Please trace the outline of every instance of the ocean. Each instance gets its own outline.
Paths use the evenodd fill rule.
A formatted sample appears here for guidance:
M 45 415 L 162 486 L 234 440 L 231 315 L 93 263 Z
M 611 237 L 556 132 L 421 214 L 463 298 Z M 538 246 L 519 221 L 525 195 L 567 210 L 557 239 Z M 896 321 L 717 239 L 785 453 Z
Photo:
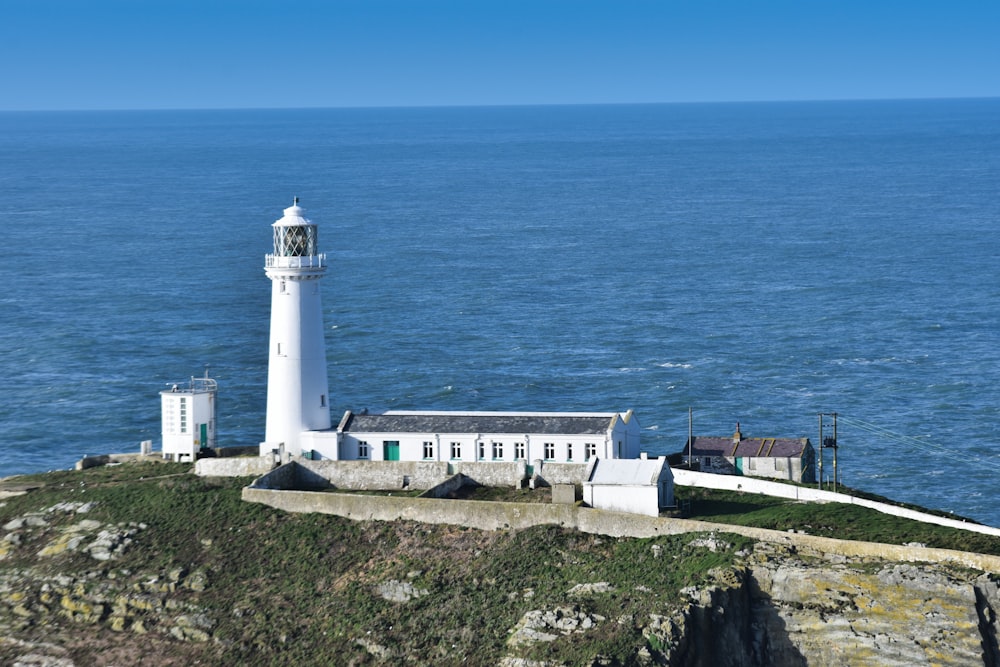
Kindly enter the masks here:
M 0 306 L 0 476 L 69 467 L 83 455 L 137 450 L 142 439 L 160 445 L 160 389 L 206 372 L 219 382 L 219 444 L 256 446 L 264 434 L 270 284 L 262 272 L 274 222 L 296 195 L 318 229 L 330 265 L 323 288 L 332 411 L 399 409 L 586 411 L 634 410 L 643 428 L 643 449 L 658 455 L 683 449 L 691 408 L 696 435 L 730 435 L 738 421 L 745 436 L 818 438 L 818 413 L 838 413 L 840 480 L 850 486 L 1000 526 L 995 490 L 1000 458 L 1000 99 L 958 100 L 451 108 L 0 113 L 0 200 L 7 254 Z

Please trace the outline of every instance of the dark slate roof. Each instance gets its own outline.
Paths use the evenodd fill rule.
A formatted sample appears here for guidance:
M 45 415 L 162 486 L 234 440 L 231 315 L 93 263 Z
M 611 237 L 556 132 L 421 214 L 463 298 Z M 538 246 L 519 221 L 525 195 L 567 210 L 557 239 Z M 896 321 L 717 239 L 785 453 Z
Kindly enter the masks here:
M 471 413 L 449 412 L 391 413 L 365 414 L 350 413 L 342 428 L 343 432 L 412 433 L 506 433 L 568 435 L 604 435 L 610 427 L 615 414 L 519 413 Z
M 691 450 L 692 456 L 761 457 L 798 457 L 802 456 L 809 442 L 808 438 L 742 438 L 737 446 L 734 442 L 733 437 L 715 437 L 695 436 Z M 689 452 L 686 447 L 683 454 Z

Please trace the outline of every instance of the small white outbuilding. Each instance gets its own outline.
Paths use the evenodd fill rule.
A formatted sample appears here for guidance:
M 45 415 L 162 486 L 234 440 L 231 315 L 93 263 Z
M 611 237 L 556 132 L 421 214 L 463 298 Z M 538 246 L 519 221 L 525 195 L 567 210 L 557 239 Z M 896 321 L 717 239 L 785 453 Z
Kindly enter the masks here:
M 216 404 L 217 384 L 215 380 L 205 377 L 203 378 L 191 378 L 190 382 L 173 384 L 170 389 L 161 392 L 162 457 L 178 461 L 193 461 L 203 449 L 214 448 L 216 444 Z
M 583 486 L 583 499 L 586 504 L 594 508 L 653 516 L 658 516 L 661 509 L 674 506 L 673 475 L 665 457 L 653 459 L 596 459 L 592 461 Z

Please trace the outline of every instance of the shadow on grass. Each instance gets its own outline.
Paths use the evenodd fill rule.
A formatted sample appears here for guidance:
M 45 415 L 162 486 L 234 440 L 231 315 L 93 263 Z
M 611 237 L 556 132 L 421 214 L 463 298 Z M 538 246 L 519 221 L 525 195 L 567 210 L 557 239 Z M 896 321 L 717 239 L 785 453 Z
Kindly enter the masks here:
M 773 508 L 776 503 L 767 501 L 755 502 L 751 500 L 742 501 L 706 499 L 692 499 L 690 503 L 690 512 L 689 517 L 693 519 L 708 517 L 730 516 L 743 515 Z

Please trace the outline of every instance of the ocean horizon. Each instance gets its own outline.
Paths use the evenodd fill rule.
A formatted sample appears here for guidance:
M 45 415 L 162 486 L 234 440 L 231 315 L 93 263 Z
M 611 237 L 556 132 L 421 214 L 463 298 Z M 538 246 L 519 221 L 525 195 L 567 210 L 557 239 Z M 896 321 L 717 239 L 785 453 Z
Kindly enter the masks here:
M 992 442 L 1000 408 L 1000 99 L 319 109 L 32 112 L 0 112 L 0 193 L 9 247 L 7 286 L 1 299 L 4 385 L 0 389 L 0 476 L 70 467 L 85 454 L 136 451 L 145 439 L 159 447 L 160 389 L 206 372 L 219 382 L 219 445 L 256 445 L 264 436 L 270 285 L 262 270 L 273 223 L 296 195 L 315 224 L 330 267 L 322 283 L 333 422 L 347 409 L 634 411 L 643 429 L 643 449 L 657 456 L 682 450 L 692 408 L 695 435 L 730 435 L 738 421 L 750 437 L 809 437 L 816 445 L 819 413 L 838 413 L 840 482 L 849 486 L 999 526 L 994 490 L 1000 459 Z

